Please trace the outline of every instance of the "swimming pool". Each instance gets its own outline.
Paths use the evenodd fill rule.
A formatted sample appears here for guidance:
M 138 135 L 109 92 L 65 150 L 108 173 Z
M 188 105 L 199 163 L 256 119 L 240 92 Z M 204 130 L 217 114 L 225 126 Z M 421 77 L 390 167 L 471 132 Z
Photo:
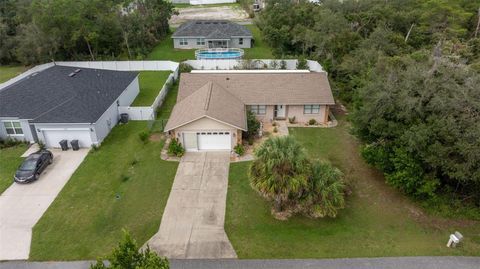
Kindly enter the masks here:
M 197 59 L 237 59 L 242 57 L 244 52 L 240 49 L 234 48 L 230 48 L 232 49 L 205 49 L 197 50 L 195 53 Z

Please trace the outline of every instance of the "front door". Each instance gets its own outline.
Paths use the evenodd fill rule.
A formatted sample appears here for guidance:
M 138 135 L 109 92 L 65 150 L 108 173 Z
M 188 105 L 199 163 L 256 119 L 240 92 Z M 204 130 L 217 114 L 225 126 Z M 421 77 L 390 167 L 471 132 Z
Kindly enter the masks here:
M 286 113 L 285 105 L 276 105 L 275 109 L 276 111 L 276 117 L 279 118 L 285 118 L 286 114 L 285 111 Z

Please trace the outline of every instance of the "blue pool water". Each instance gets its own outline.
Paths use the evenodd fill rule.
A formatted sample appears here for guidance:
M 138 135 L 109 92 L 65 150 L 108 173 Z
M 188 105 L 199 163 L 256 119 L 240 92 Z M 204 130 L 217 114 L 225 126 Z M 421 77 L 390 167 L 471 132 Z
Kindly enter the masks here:
M 197 56 L 198 59 L 234 59 L 239 58 L 241 57 L 241 53 L 238 51 L 225 51 L 221 52 L 209 51 L 205 51 L 203 52 L 199 52 Z

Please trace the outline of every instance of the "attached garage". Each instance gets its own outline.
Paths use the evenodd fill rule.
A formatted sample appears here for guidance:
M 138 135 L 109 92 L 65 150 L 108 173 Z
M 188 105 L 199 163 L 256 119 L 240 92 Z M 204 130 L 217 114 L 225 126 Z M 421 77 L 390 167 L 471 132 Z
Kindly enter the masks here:
M 90 147 L 93 143 L 91 138 L 91 134 L 90 129 L 86 128 L 82 129 L 41 129 L 44 138 L 45 144 L 48 148 L 60 148 L 59 142 L 64 139 L 69 141 L 75 140 L 79 140 L 79 147 Z
M 216 131 L 194 132 L 182 132 L 182 143 L 185 147 L 186 151 L 230 151 L 232 148 L 232 132 L 225 130 L 223 131 Z

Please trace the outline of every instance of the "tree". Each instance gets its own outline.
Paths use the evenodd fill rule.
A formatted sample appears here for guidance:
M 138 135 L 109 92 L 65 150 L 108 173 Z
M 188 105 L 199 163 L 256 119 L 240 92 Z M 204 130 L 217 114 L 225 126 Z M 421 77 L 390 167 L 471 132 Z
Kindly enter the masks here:
M 328 163 L 324 163 L 316 161 L 311 165 L 311 172 L 306 189 L 304 197 L 302 197 L 302 211 L 309 216 L 315 218 L 328 216 L 329 217 L 336 217 L 338 213 L 338 210 L 344 208 L 345 204 L 344 193 L 345 185 L 342 179 L 343 175 L 340 170 L 332 166 Z
M 249 139 L 254 137 L 257 135 L 260 128 L 260 123 L 256 117 L 255 113 L 251 112 L 253 111 L 248 110 L 247 113 L 247 132 L 245 132 L 245 135 L 247 139 Z
M 309 163 L 304 150 L 301 146 L 293 137 L 288 136 L 268 138 L 260 147 L 255 150 L 255 159 L 250 168 L 250 182 L 252 187 L 264 197 L 274 202 L 274 211 L 281 212 L 288 208 L 286 206 L 294 200 L 298 200 L 302 191 L 307 184 Z
M 124 231 L 124 237 L 123 239 L 107 258 L 109 263 L 108 267 L 101 259 L 97 260 L 96 264 L 90 266 L 91 269 L 104 269 L 108 268 L 117 269 L 169 269 L 169 263 L 167 259 L 159 257 L 155 252 L 152 252 L 148 246 L 145 250 L 140 250 L 135 240 L 134 241 L 128 232 Z

